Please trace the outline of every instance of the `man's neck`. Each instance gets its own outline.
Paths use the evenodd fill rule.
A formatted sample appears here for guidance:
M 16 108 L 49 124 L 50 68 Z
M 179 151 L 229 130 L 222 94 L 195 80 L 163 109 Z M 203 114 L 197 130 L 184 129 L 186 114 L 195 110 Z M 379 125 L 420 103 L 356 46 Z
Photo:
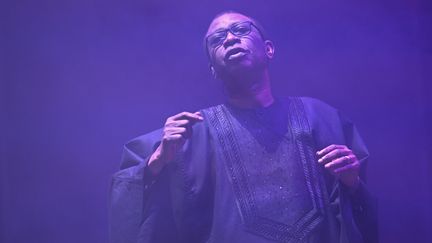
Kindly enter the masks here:
M 241 108 L 258 108 L 270 106 L 274 102 L 274 98 L 272 94 L 270 83 L 270 79 L 267 70 L 261 74 L 263 75 L 254 76 L 248 79 L 238 80 L 235 81 L 236 83 L 249 84 L 233 90 L 227 90 L 228 96 L 228 103 L 234 106 Z

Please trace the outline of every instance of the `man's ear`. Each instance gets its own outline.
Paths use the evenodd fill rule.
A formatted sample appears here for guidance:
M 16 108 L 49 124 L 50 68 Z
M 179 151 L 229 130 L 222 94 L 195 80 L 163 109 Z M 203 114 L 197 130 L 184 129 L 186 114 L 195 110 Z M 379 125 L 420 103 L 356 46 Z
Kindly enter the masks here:
M 275 50 L 273 42 L 269 40 L 267 40 L 264 42 L 265 46 L 265 51 L 268 58 L 271 59 L 273 58 Z
M 209 64 L 209 68 L 214 79 L 217 79 L 217 74 L 212 64 Z

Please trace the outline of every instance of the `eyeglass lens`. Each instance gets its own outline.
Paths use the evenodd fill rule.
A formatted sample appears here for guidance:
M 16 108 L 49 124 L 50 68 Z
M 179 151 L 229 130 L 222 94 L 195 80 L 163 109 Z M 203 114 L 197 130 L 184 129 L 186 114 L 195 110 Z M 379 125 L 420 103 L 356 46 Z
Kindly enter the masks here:
M 250 33 L 251 29 L 251 23 L 249 22 L 243 22 L 239 23 L 235 23 L 232 25 L 227 29 L 221 30 L 214 33 L 208 36 L 207 39 L 208 45 L 212 47 L 216 47 L 222 44 L 222 42 L 226 39 L 228 30 L 229 31 L 236 36 L 244 36 Z

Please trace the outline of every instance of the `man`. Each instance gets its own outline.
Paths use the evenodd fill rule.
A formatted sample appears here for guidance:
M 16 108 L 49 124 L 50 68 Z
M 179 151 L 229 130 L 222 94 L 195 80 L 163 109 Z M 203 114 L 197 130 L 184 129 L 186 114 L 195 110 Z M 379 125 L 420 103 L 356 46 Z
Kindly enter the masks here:
M 311 242 L 375 242 L 377 238 L 374 207 L 361 179 L 368 153 L 354 126 L 335 109 L 317 100 L 309 98 L 276 99 L 272 96 L 268 67 L 269 61 L 273 58 L 275 49 L 273 43 L 267 39 L 260 24 L 252 18 L 236 12 L 224 12 L 213 19 L 204 38 L 212 74 L 223 82 L 227 95 L 227 103 L 196 112 L 182 112 L 167 119 L 164 128 L 133 140 L 125 145 L 121 170 L 114 175 L 111 194 L 111 242 Z

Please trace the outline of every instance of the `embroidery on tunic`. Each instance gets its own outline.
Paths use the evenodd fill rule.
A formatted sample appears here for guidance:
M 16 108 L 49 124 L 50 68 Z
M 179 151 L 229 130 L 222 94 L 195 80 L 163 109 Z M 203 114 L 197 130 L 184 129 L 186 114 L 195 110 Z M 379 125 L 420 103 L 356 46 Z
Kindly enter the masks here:
M 206 111 L 210 124 L 214 130 L 220 149 L 220 155 L 224 161 L 228 176 L 231 182 L 241 217 L 246 230 L 273 240 L 284 242 L 296 242 L 301 241 L 325 218 L 325 205 L 328 200 L 325 195 L 325 187 L 322 176 L 318 171 L 313 150 L 313 141 L 309 125 L 302 102 L 299 98 L 290 98 L 289 103 L 288 131 L 291 135 L 293 151 L 280 151 L 300 160 L 298 166 L 302 172 L 296 175 L 295 179 L 304 178 L 299 186 L 305 189 L 300 200 L 306 200 L 300 211 L 301 215 L 294 214 L 288 223 L 274 215 L 269 217 L 263 210 L 262 203 L 266 203 L 265 197 L 256 194 L 262 193 L 255 178 L 250 179 L 251 168 L 244 159 L 248 156 L 241 153 L 244 145 L 240 141 L 246 141 L 244 136 L 234 129 L 239 126 L 227 107 L 223 105 L 215 106 Z M 277 212 L 288 215 L 289 211 L 280 205 Z M 285 195 L 281 194 L 279 200 L 284 199 Z M 285 186 L 293 182 L 292 178 Z M 293 198 L 294 204 L 297 198 Z M 268 172 L 273 173 L 277 168 L 273 171 Z M 303 194 L 307 194 L 306 198 Z

